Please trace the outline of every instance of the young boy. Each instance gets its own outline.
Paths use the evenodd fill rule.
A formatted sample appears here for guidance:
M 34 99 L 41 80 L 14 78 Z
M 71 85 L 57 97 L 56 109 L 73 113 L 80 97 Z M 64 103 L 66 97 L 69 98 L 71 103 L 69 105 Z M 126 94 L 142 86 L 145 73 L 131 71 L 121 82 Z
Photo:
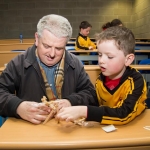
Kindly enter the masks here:
M 82 21 L 79 27 L 80 31 L 80 32 L 76 40 L 75 47 L 76 50 L 82 49 L 89 50 L 96 49 L 96 45 L 92 42 L 88 36 L 88 34 L 89 34 L 92 27 L 87 21 Z
M 134 54 L 135 40 L 133 33 L 129 29 L 122 27 L 117 26 L 115 27 L 111 27 L 97 35 L 98 59 L 101 72 L 96 82 L 96 90 L 99 103 L 99 107 L 93 106 L 76 106 L 68 107 L 61 109 L 58 113 L 56 117 L 61 120 L 72 121 L 82 117 L 86 118 L 87 121 L 95 121 L 99 122 L 103 124 L 109 124 L 120 125 L 128 123 L 145 110 L 146 106 L 145 101 L 147 97 L 147 89 L 146 84 L 141 74 L 135 69 L 128 66 L 133 62 L 134 58 Z

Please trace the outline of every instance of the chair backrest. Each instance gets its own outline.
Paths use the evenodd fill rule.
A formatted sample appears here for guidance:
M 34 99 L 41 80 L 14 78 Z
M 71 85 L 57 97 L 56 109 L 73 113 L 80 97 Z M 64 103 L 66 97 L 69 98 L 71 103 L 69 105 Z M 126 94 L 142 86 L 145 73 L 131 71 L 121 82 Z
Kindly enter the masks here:
M 14 52 L 25 52 L 27 50 L 19 49 L 15 49 L 10 51 Z
M 148 97 L 146 101 L 145 101 L 147 105 L 147 106 L 150 110 L 150 96 L 149 98 L 150 90 L 150 86 L 149 85 L 150 81 L 148 73 L 149 75 L 150 73 L 150 71 L 148 70 L 141 70 L 140 72 L 142 73 L 144 77 L 147 82 L 148 92 Z M 140 65 L 150 65 L 150 59 L 144 59 L 140 61 L 139 64 Z M 148 75 L 148 76 L 147 77 L 147 75 Z
M 75 50 L 75 46 L 66 46 L 66 50 Z
M 145 64 L 146 65 L 150 64 L 150 59 L 144 59 L 140 61 L 139 64 L 144 65 Z
M 150 65 L 150 59 L 144 59 L 140 61 L 139 64 L 140 65 Z M 150 73 L 150 71 L 148 70 L 142 70 L 139 72 L 144 73 Z

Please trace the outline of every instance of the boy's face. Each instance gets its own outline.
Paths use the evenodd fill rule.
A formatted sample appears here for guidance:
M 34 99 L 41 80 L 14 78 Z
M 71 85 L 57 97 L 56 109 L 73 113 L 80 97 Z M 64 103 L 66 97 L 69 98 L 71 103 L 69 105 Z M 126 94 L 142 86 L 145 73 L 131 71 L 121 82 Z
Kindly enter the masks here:
M 84 36 L 88 36 L 89 32 L 90 34 L 91 27 L 89 27 L 85 29 L 81 28 L 80 33 Z
M 126 63 L 127 59 L 125 58 L 128 57 L 124 55 L 123 51 L 118 49 L 113 40 L 107 40 L 109 41 L 104 41 L 99 44 L 98 43 L 97 49 L 98 47 L 98 59 L 99 65 L 103 75 L 106 76 L 107 76 L 111 79 L 115 79 L 120 78 L 123 74 L 126 68 Z

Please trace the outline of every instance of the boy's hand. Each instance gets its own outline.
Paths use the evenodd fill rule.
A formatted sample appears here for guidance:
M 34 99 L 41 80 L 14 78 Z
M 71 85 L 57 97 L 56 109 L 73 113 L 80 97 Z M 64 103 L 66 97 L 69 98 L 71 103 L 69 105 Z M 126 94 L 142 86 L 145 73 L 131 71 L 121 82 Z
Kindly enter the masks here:
M 93 46 L 89 46 L 89 50 L 93 50 Z
M 71 107 L 67 107 L 60 109 L 55 117 L 57 120 L 73 121 L 80 118 L 84 117 L 85 119 L 87 116 L 87 106 L 73 106 Z

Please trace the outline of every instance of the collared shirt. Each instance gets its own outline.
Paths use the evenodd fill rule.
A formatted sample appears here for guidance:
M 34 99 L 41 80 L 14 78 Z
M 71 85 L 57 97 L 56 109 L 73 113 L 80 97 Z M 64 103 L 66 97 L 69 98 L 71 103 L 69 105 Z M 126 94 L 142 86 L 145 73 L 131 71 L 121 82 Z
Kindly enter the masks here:
M 58 63 L 53 66 L 47 66 L 43 63 L 42 63 L 38 57 L 37 58 L 38 64 L 39 62 L 41 66 L 44 70 L 49 84 L 55 96 L 57 97 L 56 89 L 55 84 L 55 71 L 58 65 Z

